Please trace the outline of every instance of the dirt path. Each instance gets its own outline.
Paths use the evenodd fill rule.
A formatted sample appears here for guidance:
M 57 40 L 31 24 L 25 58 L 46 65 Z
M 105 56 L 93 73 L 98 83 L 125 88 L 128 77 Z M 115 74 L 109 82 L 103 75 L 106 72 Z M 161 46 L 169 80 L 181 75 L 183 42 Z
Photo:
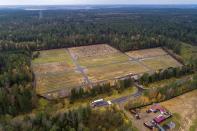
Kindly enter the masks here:
M 92 86 L 92 84 L 88 77 L 84 71 L 84 67 L 83 69 L 78 63 L 76 57 L 68 50 L 70 49 L 66 49 L 71 57 L 73 61 L 73 62 L 77 68 L 78 71 L 81 72 L 82 76 L 83 75 L 85 83 L 90 86 Z
M 130 61 L 133 61 L 143 66 L 150 72 L 154 72 L 154 70 L 151 70 L 153 69 L 149 67 L 140 61 L 140 59 L 135 59 L 128 55 L 129 54 L 123 53 L 127 56 L 128 56 Z

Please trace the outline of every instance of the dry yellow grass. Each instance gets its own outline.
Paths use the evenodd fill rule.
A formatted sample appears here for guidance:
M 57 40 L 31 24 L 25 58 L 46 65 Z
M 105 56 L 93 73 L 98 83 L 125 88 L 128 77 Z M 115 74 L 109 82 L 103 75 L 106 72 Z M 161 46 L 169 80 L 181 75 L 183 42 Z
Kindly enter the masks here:
M 137 74 L 149 71 L 147 69 L 138 63 L 134 62 L 123 62 L 125 63 L 110 64 L 110 65 L 95 67 L 91 67 L 86 70 L 86 72 L 89 78 L 92 82 L 102 81 L 105 80 L 112 79 L 125 76 L 131 74 Z
M 32 61 L 32 65 L 36 78 L 37 82 L 36 83 L 37 89 L 36 89 L 39 94 L 45 94 L 48 92 L 63 90 L 69 91 L 73 88 L 75 88 L 85 84 L 84 81 L 84 77 L 81 72 L 77 72 L 77 68 L 75 64 L 78 64 L 82 67 L 87 75 L 91 82 L 96 83 L 100 81 L 110 80 L 122 77 L 129 75 L 139 74 L 150 71 L 145 65 L 149 67 L 154 70 L 162 69 L 170 67 L 182 66 L 164 51 L 160 48 L 149 49 L 143 50 L 133 51 L 127 52 L 127 55 L 106 44 L 102 44 L 100 45 L 96 45 L 76 47 L 71 48 L 67 49 L 62 49 L 48 50 L 40 51 L 40 56 L 36 59 Z M 131 60 L 131 58 L 140 58 L 139 60 L 144 64 Z M 72 60 L 71 54 L 76 59 L 76 63 Z
M 74 70 L 69 72 L 55 73 L 46 74 L 39 76 L 38 75 L 36 79 L 37 81 L 37 86 L 36 91 L 40 94 L 64 89 L 64 90 L 69 91 L 73 88 L 79 87 L 83 82 L 83 77 L 79 72 L 75 72 Z
M 143 64 L 147 65 L 148 67 L 153 69 L 154 70 L 165 69 L 171 67 L 176 67 L 181 66 L 181 64 L 169 55 L 163 55 L 165 56 L 161 56 L 152 58 L 148 58 L 140 60 Z
M 148 57 L 152 57 L 157 56 L 166 55 L 167 53 L 161 48 L 153 48 L 151 49 L 147 49 L 132 51 L 126 52 L 126 54 L 135 59 L 140 59 Z
M 69 48 L 69 50 L 75 57 L 80 58 L 88 57 L 97 56 L 104 56 L 110 54 L 116 53 L 119 52 L 119 51 L 112 47 L 106 44 L 101 44 L 97 45 L 84 46 Z
M 98 66 L 111 64 L 116 63 L 124 62 L 129 60 L 129 57 L 122 53 L 118 52 L 118 53 L 111 54 L 102 56 L 95 56 L 83 58 L 79 58 L 78 61 L 78 62 L 81 66 L 86 67 Z

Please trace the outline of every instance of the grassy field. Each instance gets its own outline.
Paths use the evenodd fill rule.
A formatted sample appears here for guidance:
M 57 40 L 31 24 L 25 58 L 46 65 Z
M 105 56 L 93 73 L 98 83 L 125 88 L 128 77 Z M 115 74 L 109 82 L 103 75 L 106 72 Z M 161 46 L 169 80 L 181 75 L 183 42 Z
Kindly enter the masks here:
M 40 54 L 38 58 L 33 60 L 32 63 L 35 64 L 43 64 L 57 62 L 62 62 L 62 61 L 66 62 L 67 66 L 69 67 L 73 67 L 74 65 L 70 56 L 67 50 L 65 49 L 57 49 L 53 50 L 48 50 L 40 51 Z
M 129 61 L 128 62 L 112 64 L 104 66 L 94 67 L 87 68 L 86 72 L 89 78 L 92 82 L 95 82 L 105 80 L 117 78 L 125 76 L 131 74 L 137 74 L 149 71 L 144 67 L 138 63 Z
M 129 56 L 128 58 L 125 54 L 118 52 L 119 53 L 108 54 L 110 55 L 98 56 L 93 56 L 89 57 L 81 58 L 78 59 L 78 62 L 81 66 L 86 67 L 99 66 L 111 64 L 116 63 L 124 62 L 129 60 Z
M 178 62 L 166 53 L 163 49 L 159 48 L 147 49 L 143 50 L 131 51 L 125 54 L 110 46 L 105 44 L 97 45 L 75 47 L 66 49 L 60 49 L 48 50 L 40 51 L 39 57 L 33 60 L 32 65 L 34 72 L 36 76 L 36 89 L 39 94 L 46 94 L 49 92 L 59 92 L 63 90 L 69 91 L 73 88 L 79 87 L 85 84 L 84 81 L 84 76 L 81 74 L 83 69 L 89 80 L 94 83 L 107 80 L 111 80 L 129 75 L 139 74 L 151 71 L 150 69 L 155 70 L 162 69 L 170 67 L 174 67 L 181 66 Z
M 170 56 L 171 55 L 165 55 L 163 56 L 162 56 L 151 58 L 144 59 L 140 60 L 142 63 L 146 65 L 153 70 L 165 69 L 171 67 L 176 67 L 181 66 L 181 64 Z
M 83 76 L 78 72 L 74 69 L 76 68 L 70 55 L 67 49 L 57 49 L 53 50 L 48 50 L 40 51 L 40 56 L 32 61 L 32 65 L 34 72 L 36 76 L 36 90 L 38 94 L 43 95 L 41 94 L 46 94 L 50 92 L 55 92 L 59 90 L 64 90 L 69 92 L 72 88 L 79 87 L 83 82 Z
M 158 56 L 162 56 L 168 54 L 161 48 L 154 48 L 150 49 L 146 49 L 133 51 L 126 52 L 127 55 L 135 59 L 140 59 L 152 57 Z
M 197 100 L 196 98 L 197 94 L 197 90 L 194 90 L 194 91 L 187 93 L 183 95 L 179 96 L 167 101 L 161 103 L 162 106 L 166 107 L 169 111 L 176 114 L 181 117 L 178 120 L 179 123 L 182 130 L 187 131 L 189 130 L 190 126 L 192 126 L 192 122 L 196 119 L 197 113 L 197 104 L 196 106 Z
M 69 71 L 71 72 L 54 73 L 47 74 L 41 75 L 37 77 L 37 87 L 36 89 L 39 94 L 50 92 L 62 89 L 71 90 L 73 88 L 80 86 L 83 82 L 83 78 L 81 74 L 75 71 Z

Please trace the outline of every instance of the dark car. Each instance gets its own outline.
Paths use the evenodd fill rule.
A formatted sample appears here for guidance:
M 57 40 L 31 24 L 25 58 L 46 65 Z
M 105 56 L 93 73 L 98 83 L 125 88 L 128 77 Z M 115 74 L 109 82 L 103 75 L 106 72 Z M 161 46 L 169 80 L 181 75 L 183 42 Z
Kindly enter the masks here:
M 149 122 L 145 122 L 144 125 L 145 126 L 150 129 L 153 129 L 156 125 L 157 124 L 153 121 L 147 121 Z

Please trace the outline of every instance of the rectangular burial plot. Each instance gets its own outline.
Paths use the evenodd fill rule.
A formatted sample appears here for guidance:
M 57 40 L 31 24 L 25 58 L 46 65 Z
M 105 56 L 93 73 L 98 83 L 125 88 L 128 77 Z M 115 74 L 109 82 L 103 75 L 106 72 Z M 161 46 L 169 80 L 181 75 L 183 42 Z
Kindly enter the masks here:
M 39 64 L 35 64 L 33 65 L 33 69 L 35 74 L 40 74 L 51 73 L 60 72 L 64 72 L 70 70 L 70 66 L 69 68 L 66 62 L 55 62 L 53 63 Z
M 85 46 L 69 48 L 69 50 L 73 56 L 77 59 L 77 63 L 78 62 L 80 66 L 85 67 L 91 67 L 104 65 L 108 65 L 108 64 L 124 62 L 129 61 L 129 57 L 123 53 L 112 47 L 106 44 L 98 44 L 100 45 L 95 45 Z
M 153 48 L 151 49 L 147 49 L 132 51 L 126 52 L 127 55 L 134 59 L 141 59 L 151 57 L 161 56 L 166 55 L 168 54 L 161 48 Z
M 145 67 L 140 64 L 136 62 L 134 62 L 128 61 L 130 62 L 125 62 L 121 63 L 111 64 L 102 66 L 92 67 L 88 67 L 86 71 L 86 73 L 91 81 L 94 82 L 96 82 L 118 78 L 131 74 L 136 74 L 143 73 L 148 71 Z
M 146 65 L 150 68 L 154 70 L 165 69 L 171 67 L 176 67 L 181 66 L 181 64 L 169 55 L 164 55 L 166 56 L 161 56 L 152 58 L 148 58 L 140 60 L 142 63 Z
M 90 67 L 99 66 L 111 64 L 115 63 L 119 63 L 129 61 L 129 57 L 124 54 L 120 52 L 112 54 L 110 54 L 103 56 L 95 56 L 83 58 L 79 58 L 78 61 L 79 64 L 83 67 Z
M 106 44 L 100 44 L 98 45 L 94 45 L 84 46 L 69 48 L 69 50 L 73 56 L 77 59 L 90 57 L 101 56 L 105 56 L 111 54 L 112 54 L 116 53 L 121 52 L 112 47 Z
M 56 72 L 67 71 L 72 69 L 76 67 L 75 66 L 71 58 L 71 57 L 66 49 L 55 49 L 57 50 L 52 50 L 40 51 L 40 56 L 32 61 L 33 69 L 35 74 L 39 73 L 39 74 L 51 72 Z
M 65 49 L 57 49 L 53 50 L 50 50 L 40 51 L 40 53 L 39 57 L 33 60 L 33 64 L 42 64 L 49 63 L 60 62 L 64 62 L 62 61 L 66 62 L 67 66 L 69 67 L 73 67 L 74 65 L 72 60 L 67 50 Z
M 55 73 L 51 73 L 39 75 L 36 77 L 37 81 L 37 86 L 36 91 L 37 89 L 38 94 L 46 94 L 46 93 L 60 90 L 64 90 L 70 92 L 71 89 L 81 86 L 84 80 L 82 75 L 80 75 L 82 74 L 73 70 L 72 71 L 66 72 Z
M 33 70 L 35 74 L 36 82 L 36 89 L 37 93 L 43 96 L 45 96 L 45 94 L 53 92 L 54 93 L 64 90 L 68 92 L 70 92 L 71 89 L 74 88 L 81 86 L 81 85 L 83 81 L 83 76 L 78 72 L 76 72 L 75 68 L 76 68 L 70 55 L 67 49 L 57 49 L 53 50 L 50 50 L 40 51 L 40 53 L 39 57 L 33 60 L 32 63 Z

